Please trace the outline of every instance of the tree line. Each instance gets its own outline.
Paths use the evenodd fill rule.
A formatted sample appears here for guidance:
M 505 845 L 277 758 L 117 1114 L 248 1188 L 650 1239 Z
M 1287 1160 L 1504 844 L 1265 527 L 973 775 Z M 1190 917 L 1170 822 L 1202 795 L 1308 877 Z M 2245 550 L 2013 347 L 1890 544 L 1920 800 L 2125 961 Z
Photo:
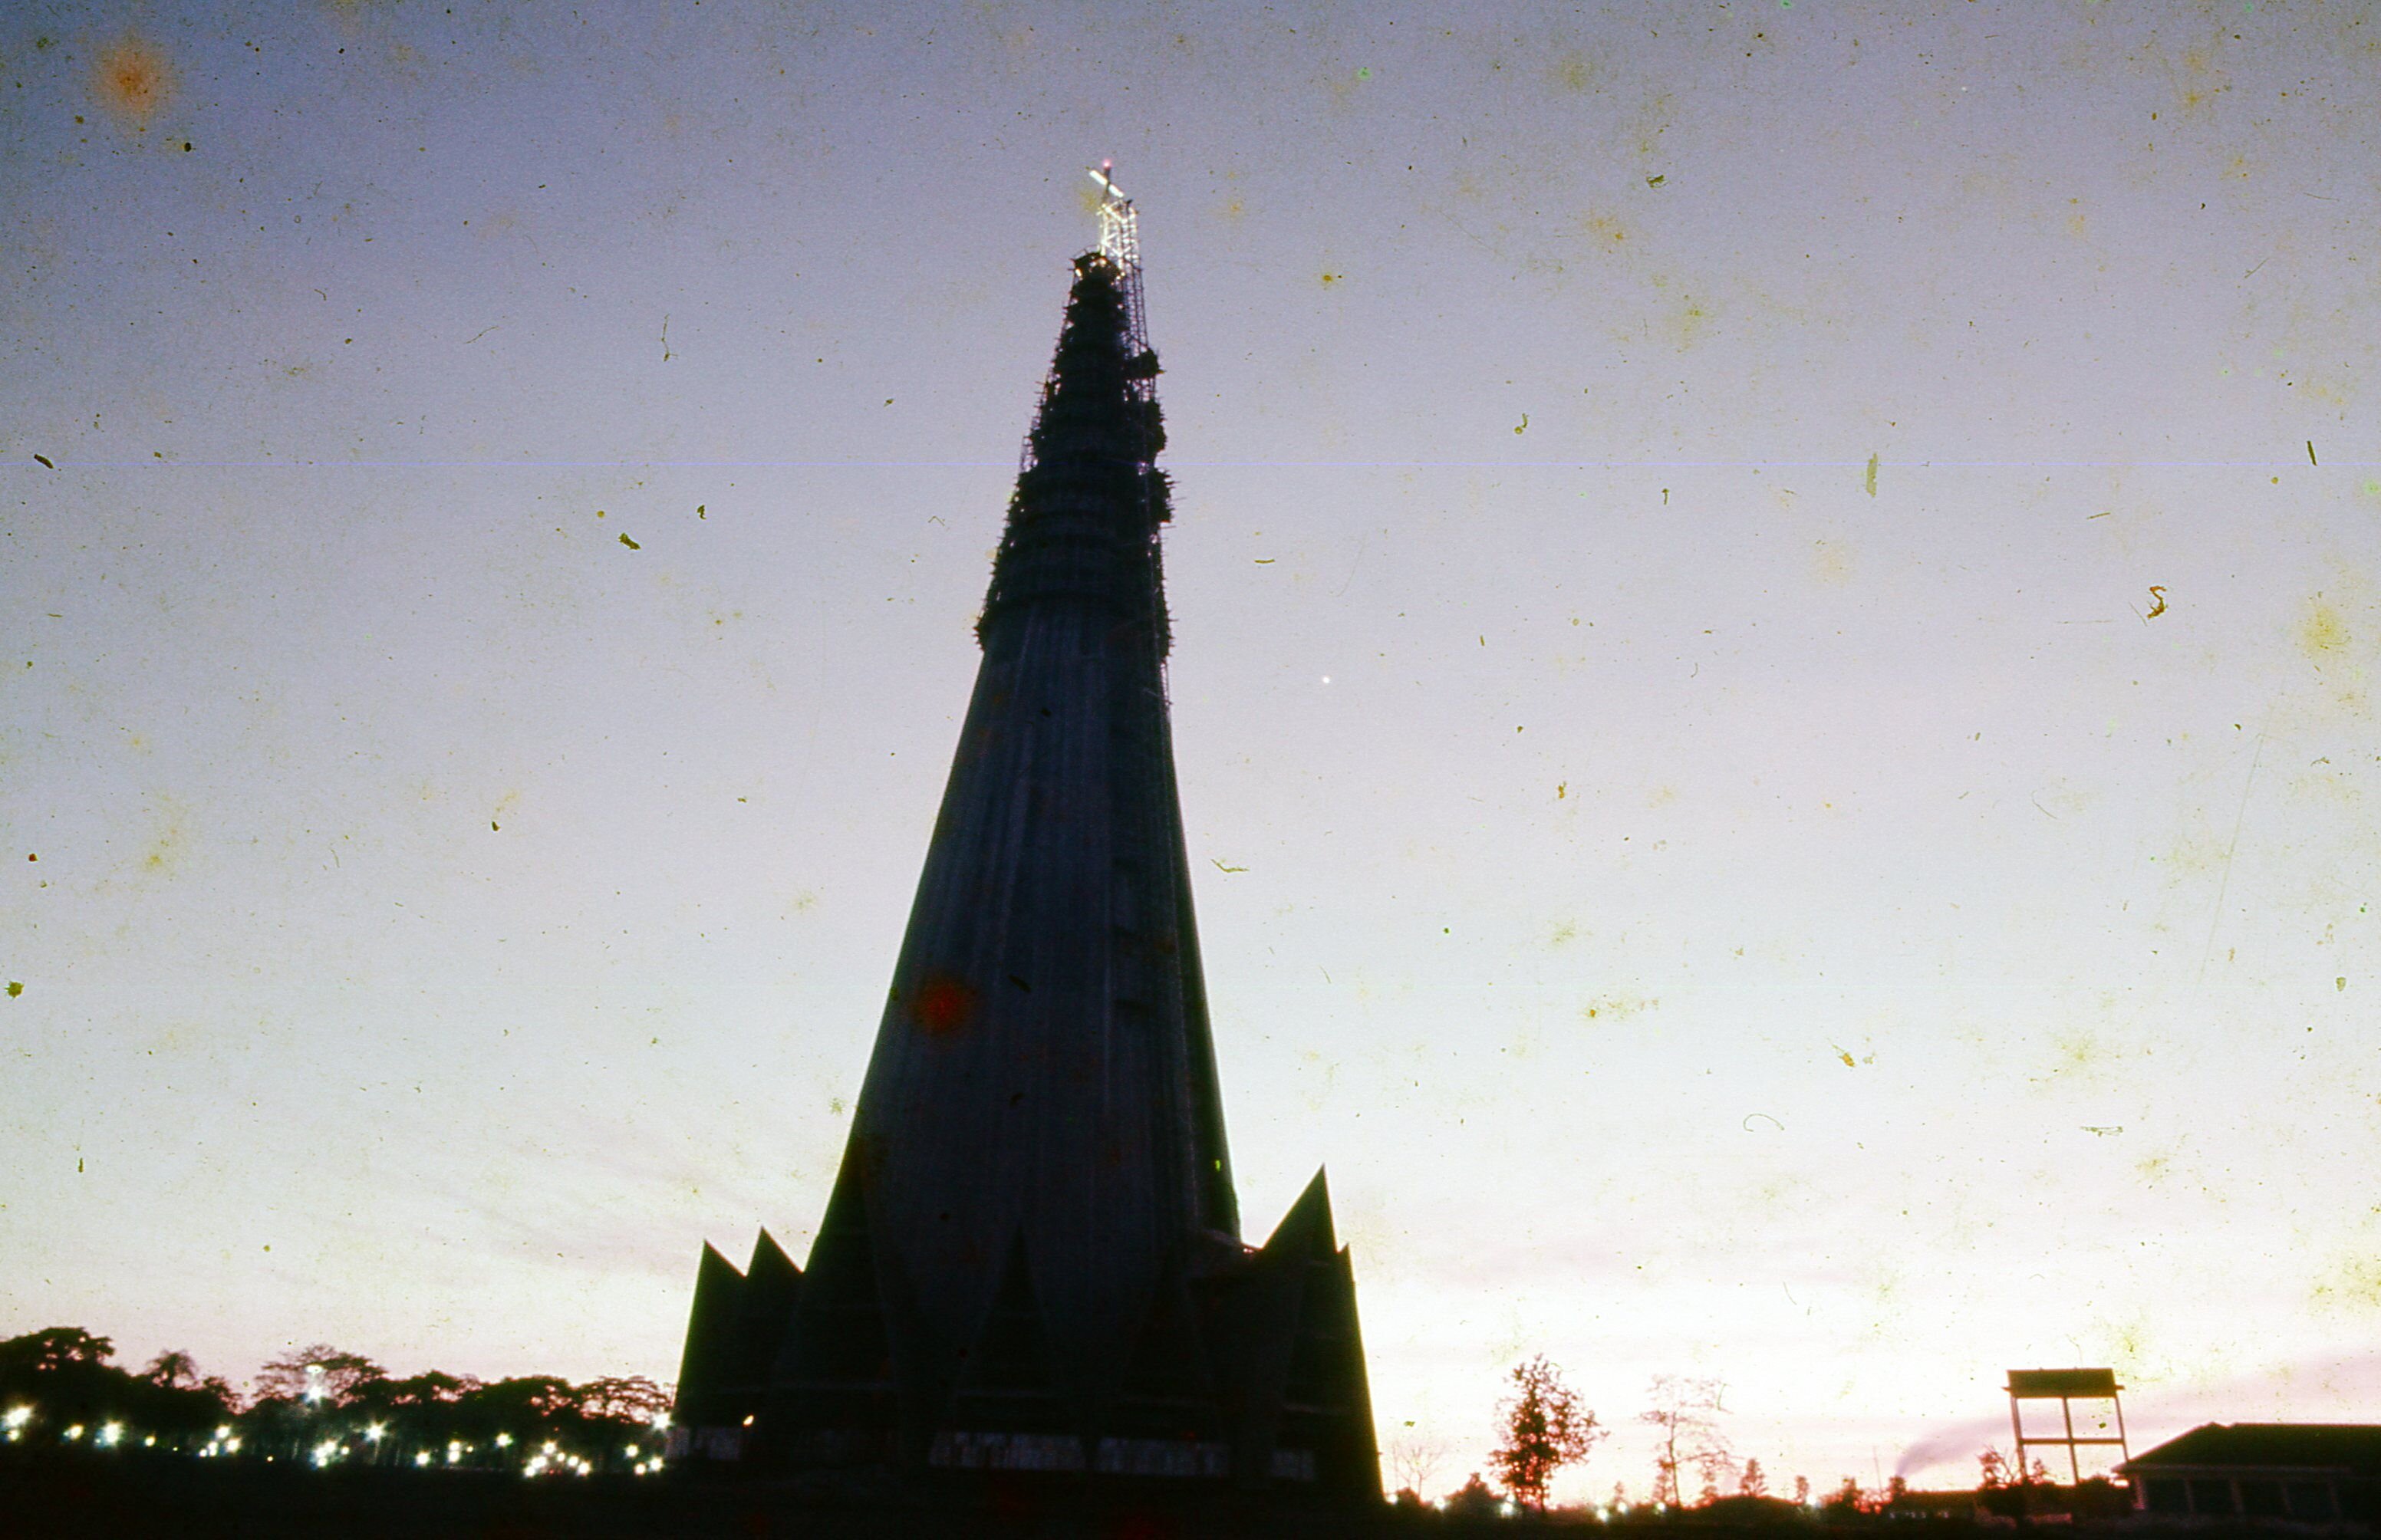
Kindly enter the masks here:
M 1607 1504 L 1596 1505 L 1606 1517 L 1647 1516 L 1692 1508 L 1717 1519 L 1777 1519 L 1815 1510 L 1832 1520 L 1912 1511 L 1920 1501 L 1899 1474 L 1879 1489 L 1863 1489 L 1852 1476 L 1815 1501 L 1807 1477 L 1794 1476 L 1789 1494 L 1774 1491 L 1758 1458 L 1738 1459 L 1723 1430 L 1725 1383 L 1716 1379 L 1655 1375 L 1638 1422 L 1654 1429 L 1654 1476 L 1649 1497 L 1632 1504 L 1624 1483 L 1615 1483 Z M 1499 1443 L 1488 1458 L 1494 1486 L 1477 1472 L 1436 1506 L 1453 1512 L 1481 1515 L 1513 1510 L 1545 1512 L 1553 1479 L 1561 1470 L 1583 1462 L 1611 1432 L 1542 1354 L 1516 1365 L 1509 1375 L 1510 1392 L 1498 1408 Z M 2033 1493 L 2056 1489 L 2040 1460 L 2029 1469 L 1988 1447 L 1979 1453 L 1978 1506 L 1993 1512 L 2027 1512 Z M 1387 1452 L 1399 1489 L 1393 1500 L 1399 1507 L 1419 1508 L 1437 1451 L 1427 1443 L 1395 1439 Z M 2097 1477 L 2069 1493 L 2068 1503 L 2120 1513 L 2126 1506 L 2118 1489 Z
M 219 1376 L 202 1375 L 188 1352 L 165 1351 L 138 1371 L 116 1364 L 114 1341 L 80 1327 L 55 1326 L 0 1341 L 0 1443 L 20 1447 L 96 1450 L 159 1450 L 199 1458 L 519 1471 L 538 1475 L 659 1471 L 672 1394 L 644 1376 L 606 1377 L 578 1383 L 549 1375 L 488 1380 L 432 1370 L 398 1378 L 364 1355 L 317 1343 L 263 1365 L 245 1396 Z

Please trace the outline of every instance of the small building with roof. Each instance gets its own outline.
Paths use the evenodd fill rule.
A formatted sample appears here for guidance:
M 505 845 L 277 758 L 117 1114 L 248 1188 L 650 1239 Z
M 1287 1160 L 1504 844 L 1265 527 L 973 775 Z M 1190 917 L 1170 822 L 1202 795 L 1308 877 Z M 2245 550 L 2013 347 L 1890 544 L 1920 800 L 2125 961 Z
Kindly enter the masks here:
M 2358 1424 L 2204 1424 L 2125 1461 L 2118 1469 L 2131 1484 L 2138 1511 L 2152 1517 L 2280 1520 L 2317 1523 L 2381 1522 L 2381 1426 Z

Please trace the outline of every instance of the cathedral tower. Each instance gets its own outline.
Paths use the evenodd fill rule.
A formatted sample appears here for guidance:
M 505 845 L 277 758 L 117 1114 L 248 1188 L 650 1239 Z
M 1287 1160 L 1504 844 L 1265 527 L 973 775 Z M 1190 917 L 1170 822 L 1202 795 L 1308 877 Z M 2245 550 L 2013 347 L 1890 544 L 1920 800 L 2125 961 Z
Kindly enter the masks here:
M 1068 1471 L 1378 1498 L 1377 1463 L 1348 1253 L 1337 1245 L 1321 1173 L 1262 1249 L 1240 1241 L 1195 927 L 1166 695 L 1168 631 L 1158 539 L 1169 513 L 1154 356 L 1145 337 L 1132 207 L 1099 172 L 1102 247 L 1076 260 L 1064 325 L 1009 508 L 978 632 L 983 654 L 838 1176 L 804 1271 L 764 1233 L 745 1273 L 704 1248 L 681 1373 L 674 1453 L 779 1470 L 844 1466 Z

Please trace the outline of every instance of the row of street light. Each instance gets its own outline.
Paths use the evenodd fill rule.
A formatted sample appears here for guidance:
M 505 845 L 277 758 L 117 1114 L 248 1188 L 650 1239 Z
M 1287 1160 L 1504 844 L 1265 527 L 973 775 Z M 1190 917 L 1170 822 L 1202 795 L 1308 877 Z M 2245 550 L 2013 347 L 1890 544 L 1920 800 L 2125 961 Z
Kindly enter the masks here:
M 364 1452 L 372 1463 L 383 1463 L 390 1428 L 377 1420 L 358 1431 L 320 1438 L 307 1450 L 306 1463 L 324 1470 Z M 595 1462 L 549 1438 L 521 1463 L 521 1474 L 531 1477 L 551 1474 L 592 1475 L 597 1468 Z M 414 1450 L 409 1462 L 417 1469 L 482 1467 L 470 1458 L 482 1453 L 480 1445 L 450 1438 L 442 1453 L 429 1448 Z M 64 1426 L 57 1435 L 63 1444 L 81 1444 L 86 1438 L 95 1449 L 122 1447 L 128 1432 L 120 1421 L 107 1421 L 94 1431 L 79 1423 Z M 22 1443 L 37 1419 L 35 1407 L 19 1404 L 0 1412 L 0 1437 L 12 1444 Z M 209 1440 L 194 1452 L 200 1458 L 222 1458 L 238 1455 L 244 1442 L 231 1424 L 217 1425 Z M 647 1476 L 660 1473 L 665 1464 L 661 1451 L 630 1442 L 620 1448 L 632 1474 Z M 498 1460 L 507 1462 L 516 1441 L 511 1434 L 500 1432 L 489 1442 Z M 317 1407 L 324 1398 L 318 1380 L 308 1385 L 304 1399 Z M 664 1412 L 650 1418 L 654 1433 L 665 1435 L 671 1419 Z M 141 1447 L 155 1448 L 156 1435 L 140 1436 Z

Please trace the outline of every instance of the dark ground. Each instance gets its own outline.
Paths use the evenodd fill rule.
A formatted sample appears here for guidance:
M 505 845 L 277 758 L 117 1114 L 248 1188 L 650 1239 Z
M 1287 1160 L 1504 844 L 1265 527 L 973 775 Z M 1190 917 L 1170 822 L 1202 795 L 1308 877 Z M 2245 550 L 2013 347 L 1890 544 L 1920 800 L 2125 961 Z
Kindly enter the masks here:
M 822 1488 L 681 1476 L 526 1479 L 499 1473 L 352 1469 L 326 1472 L 177 1457 L 22 1455 L 0 1456 L 0 1535 L 116 1540 L 350 1536 L 370 1540 L 542 1540 L 550 1537 L 764 1540 L 768 1537 L 916 1536 L 928 1540 L 1487 1540 L 1559 1534 L 1630 1540 L 1865 1540 L 1888 1533 L 1897 1540 L 2012 1540 L 2013 1531 L 1951 1520 L 1877 1519 L 1725 1524 L 1689 1514 L 1602 1524 L 1587 1519 L 1457 1519 L 1431 1511 L 1337 1512 L 1214 1501 L 1154 1507 L 1142 1494 L 1061 1479 L 941 1490 Z M 2181 1534 L 2132 1522 L 2060 1524 L 2048 1533 L 2061 1540 Z M 2190 1540 L 2220 1540 L 2233 1526 L 2190 1525 Z M 2306 1525 L 2276 1528 L 2312 1535 Z

